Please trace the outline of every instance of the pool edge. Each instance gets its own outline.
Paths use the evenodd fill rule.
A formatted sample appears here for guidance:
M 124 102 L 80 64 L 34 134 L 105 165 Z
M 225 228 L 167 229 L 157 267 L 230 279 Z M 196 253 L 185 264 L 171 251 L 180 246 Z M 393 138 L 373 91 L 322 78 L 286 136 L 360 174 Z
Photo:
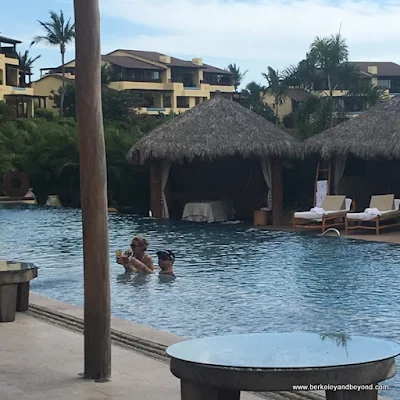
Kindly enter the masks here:
M 126 320 L 111 315 L 112 339 L 113 343 L 165 363 L 169 363 L 169 357 L 166 353 L 166 348 L 171 345 L 187 339 L 186 337 L 178 336 L 166 331 L 159 330 L 152 327 Z M 30 294 L 30 305 L 27 314 L 35 318 L 39 318 L 73 331 L 83 333 L 83 307 L 64 302 L 40 295 L 31 291 Z M 280 392 L 275 394 L 273 393 L 252 393 L 259 397 L 274 400 L 284 399 L 291 400 L 321 400 L 325 399 L 325 395 L 320 392 Z M 379 400 L 392 400 L 389 398 L 379 396 Z

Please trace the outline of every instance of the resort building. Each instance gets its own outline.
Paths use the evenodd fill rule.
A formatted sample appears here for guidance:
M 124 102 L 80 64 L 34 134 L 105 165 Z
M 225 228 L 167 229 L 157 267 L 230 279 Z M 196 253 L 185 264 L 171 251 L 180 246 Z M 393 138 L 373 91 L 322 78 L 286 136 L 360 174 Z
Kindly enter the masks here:
M 390 97 L 394 97 L 395 95 L 400 94 L 400 65 L 393 62 L 352 62 L 352 64 L 359 68 L 361 73 L 365 79 L 369 79 L 373 84 L 378 86 L 389 91 Z
M 109 87 L 116 90 L 131 90 L 137 92 L 143 100 L 143 104 L 138 111 L 142 113 L 157 115 L 161 113 L 167 114 L 171 112 L 179 113 L 187 110 L 214 96 L 215 92 L 219 91 L 230 98 L 235 90 L 232 81 L 232 74 L 228 71 L 203 63 L 202 58 L 195 58 L 188 61 L 151 51 L 126 50 L 116 50 L 102 57 L 102 64 L 110 67 Z M 60 67 L 41 69 L 41 79 L 33 83 L 35 94 L 45 95 L 50 99 L 49 106 L 53 106 L 51 99 L 51 91 L 58 91 L 62 83 L 61 78 L 62 68 Z M 75 60 L 65 64 L 65 78 L 72 82 L 75 78 Z
M 16 46 L 22 42 L 20 41 L 2 36 L 0 36 L 0 101 L 3 101 L 14 107 L 16 116 L 21 116 L 32 117 L 34 113 L 34 91 L 30 84 L 25 84 L 25 75 L 31 76 L 30 71 L 24 71 L 20 70 L 19 61 Z
M 400 93 L 400 65 L 393 62 L 368 62 L 365 61 L 361 62 L 349 62 L 360 71 L 360 78 L 363 80 L 367 80 L 374 86 L 376 86 L 384 90 L 386 100 L 390 99 Z M 348 117 L 352 117 L 357 116 L 361 113 L 366 110 L 364 99 L 357 95 L 351 96 L 349 95 L 348 90 L 334 90 L 333 95 L 339 108 L 345 111 Z M 323 96 L 328 96 L 327 88 L 317 93 Z
M 309 98 L 313 97 L 313 94 L 305 90 L 296 88 L 290 88 L 278 106 L 275 104 L 275 100 L 273 96 L 269 93 L 265 94 L 264 98 L 264 102 L 273 110 L 280 120 L 284 117 L 296 111 L 300 104 Z
M 376 86 L 384 90 L 385 98 L 388 99 L 400 94 L 400 65 L 393 62 L 349 62 L 360 70 L 360 79 L 371 81 L 372 86 Z M 328 88 L 326 83 L 326 86 L 312 92 L 296 88 L 290 88 L 277 106 L 274 98 L 270 93 L 264 96 L 264 102 L 269 105 L 281 120 L 286 116 L 294 112 L 300 103 L 314 96 L 329 96 Z M 349 118 L 357 116 L 361 113 L 366 110 L 365 99 L 357 95 L 351 96 L 348 90 L 333 90 L 333 96 L 339 110 L 343 110 Z

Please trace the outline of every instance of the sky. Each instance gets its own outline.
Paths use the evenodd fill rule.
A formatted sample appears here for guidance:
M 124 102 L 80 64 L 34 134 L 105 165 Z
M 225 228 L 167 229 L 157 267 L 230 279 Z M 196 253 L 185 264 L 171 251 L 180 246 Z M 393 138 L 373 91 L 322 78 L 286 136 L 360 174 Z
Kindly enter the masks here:
M 281 71 L 303 59 L 315 37 L 329 36 L 340 31 L 348 43 L 351 61 L 391 61 L 400 63 L 400 0 L 338 0 L 334 1 L 312 0 L 116 0 L 100 0 L 102 54 L 118 48 L 155 51 L 185 59 L 200 57 L 206 63 L 222 68 L 231 63 L 236 63 L 242 71 L 248 70 L 243 85 L 253 80 L 263 84 L 262 74 L 269 66 Z M 28 49 L 33 37 L 42 33 L 38 20 L 47 21 L 49 11 L 63 10 L 65 15 L 73 20 L 73 0 L 24 0 L 15 7 L 3 7 L 0 19 L 0 35 L 21 40 L 20 51 Z M 39 79 L 39 69 L 60 65 L 59 49 L 39 44 L 30 49 L 32 56 L 42 55 L 35 64 L 33 80 Z M 72 43 L 67 49 L 66 60 L 74 60 L 74 47 Z

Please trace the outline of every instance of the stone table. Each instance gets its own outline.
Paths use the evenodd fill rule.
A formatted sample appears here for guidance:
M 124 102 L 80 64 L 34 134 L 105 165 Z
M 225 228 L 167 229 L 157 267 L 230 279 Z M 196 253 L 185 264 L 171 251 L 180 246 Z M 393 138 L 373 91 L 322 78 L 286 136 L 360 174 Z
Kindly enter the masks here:
M 16 311 L 27 311 L 29 304 L 29 293 L 30 281 L 36 277 L 37 277 L 37 267 L 31 263 L 12 261 L 0 261 L 0 322 L 13 322 L 15 319 L 15 315 Z
M 393 377 L 396 373 L 395 357 L 400 354 L 400 344 L 374 338 L 331 333 L 324 334 L 302 333 L 260 333 L 253 334 L 218 336 L 183 341 L 168 347 L 167 352 L 171 358 L 170 368 L 173 375 L 181 379 L 181 400 L 239 400 L 241 391 L 267 392 L 272 391 L 325 390 L 327 400 L 376 400 L 378 396 L 377 383 Z M 306 386 L 296 388 L 295 385 Z

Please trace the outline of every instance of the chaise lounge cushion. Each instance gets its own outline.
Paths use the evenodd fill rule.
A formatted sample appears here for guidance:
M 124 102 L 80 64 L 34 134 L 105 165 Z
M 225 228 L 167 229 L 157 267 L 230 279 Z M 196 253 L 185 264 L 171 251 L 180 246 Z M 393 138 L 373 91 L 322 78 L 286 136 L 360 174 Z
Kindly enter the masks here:
M 371 199 L 370 204 L 370 208 L 375 208 L 382 212 L 383 211 L 393 211 L 394 209 L 394 194 L 390 194 L 386 195 L 380 195 L 372 196 Z
M 379 211 L 378 213 L 368 212 L 365 211 L 360 213 L 347 213 L 347 219 L 350 220 L 366 221 L 375 220 L 378 216 L 385 219 L 399 217 L 400 213 L 399 206 L 400 208 L 400 199 L 394 199 L 394 195 L 387 195 L 383 196 L 372 196 L 369 210 L 377 209 Z M 391 208 L 387 210 L 382 210 L 390 205 L 391 198 L 393 201 Z M 379 199 L 372 199 L 377 198 Z
M 333 196 L 326 196 L 322 204 L 321 205 L 321 209 L 324 209 L 323 213 L 317 213 L 313 211 L 309 211 L 301 212 L 295 212 L 294 215 L 295 218 L 309 220 L 318 221 L 318 222 L 322 221 L 322 215 L 332 216 L 336 214 L 342 216 L 344 212 L 349 211 L 352 203 L 352 200 L 344 196 L 338 195 Z

